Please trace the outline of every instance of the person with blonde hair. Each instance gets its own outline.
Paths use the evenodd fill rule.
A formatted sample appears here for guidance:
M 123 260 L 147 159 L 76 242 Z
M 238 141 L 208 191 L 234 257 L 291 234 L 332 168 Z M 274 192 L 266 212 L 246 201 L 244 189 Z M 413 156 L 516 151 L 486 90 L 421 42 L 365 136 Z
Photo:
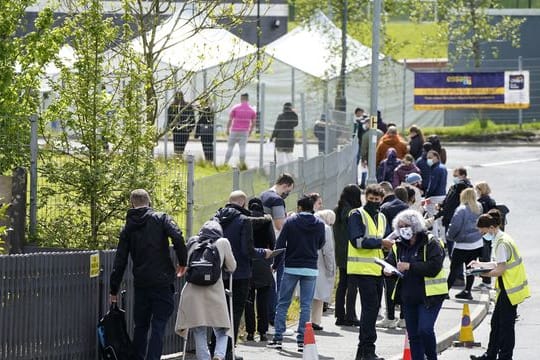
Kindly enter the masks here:
M 451 288 L 459 273 L 463 271 L 463 265 L 479 258 L 482 254 L 483 243 L 482 236 L 476 225 L 477 219 L 482 213 L 482 206 L 476 199 L 475 189 L 467 188 L 460 193 L 460 206 L 458 206 L 451 221 L 447 234 L 447 239 L 455 242 L 450 265 L 450 273 L 448 279 L 448 287 Z M 468 275 L 466 279 L 465 289 L 461 292 L 456 294 L 456 298 L 461 299 L 472 300 L 471 290 L 473 285 L 474 279 L 474 275 Z
M 318 252 L 318 259 L 317 263 L 318 271 L 315 288 L 315 293 L 313 299 L 311 313 L 311 319 L 314 330 L 323 330 L 322 326 L 320 326 L 324 302 L 330 302 L 334 285 L 335 273 L 334 242 L 332 227 L 335 222 L 336 218 L 334 211 L 327 209 L 316 211 L 315 216 L 321 219 L 325 224 L 325 245 Z

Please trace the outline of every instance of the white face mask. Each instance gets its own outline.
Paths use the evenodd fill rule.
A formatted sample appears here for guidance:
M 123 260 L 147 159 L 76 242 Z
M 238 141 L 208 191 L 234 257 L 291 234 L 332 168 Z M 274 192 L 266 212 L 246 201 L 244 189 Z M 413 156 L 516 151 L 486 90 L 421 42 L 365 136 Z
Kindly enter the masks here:
M 409 240 L 413 237 L 414 233 L 413 232 L 412 227 L 401 227 L 403 228 L 399 228 L 399 232 L 400 236 L 403 240 Z
M 363 124 L 362 126 L 363 130 L 368 130 L 369 128 L 370 127 L 366 124 Z

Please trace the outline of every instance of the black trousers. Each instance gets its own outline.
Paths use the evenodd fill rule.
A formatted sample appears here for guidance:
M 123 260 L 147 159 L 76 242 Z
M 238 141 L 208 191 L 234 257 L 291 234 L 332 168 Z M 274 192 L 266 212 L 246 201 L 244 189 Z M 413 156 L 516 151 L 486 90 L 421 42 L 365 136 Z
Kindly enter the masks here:
M 260 334 L 265 334 L 268 330 L 268 325 L 269 321 L 268 316 L 268 305 L 270 293 L 270 286 L 257 288 L 250 288 L 245 308 L 245 316 L 246 330 L 248 334 L 255 334 L 255 324 L 257 321 L 257 332 Z M 255 319 L 255 304 L 256 302 L 257 314 Z
M 391 277 L 385 276 L 384 279 L 385 296 L 386 310 L 386 318 L 390 320 L 395 320 L 395 303 L 392 297 L 393 292 L 397 281 L 395 277 Z M 404 319 L 404 312 L 400 310 L 400 319 Z
M 491 241 L 489 241 L 483 240 L 483 244 L 482 255 L 480 259 L 480 261 L 487 262 L 491 261 L 492 245 Z M 482 277 L 482 282 L 485 284 L 491 284 L 491 277 Z
M 361 303 L 361 310 L 359 334 L 359 340 L 357 356 L 369 357 L 375 354 L 375 343 L 377 339 L 376 326 L 376 322 L 381 300 L 383 287 L 383 281 L 382 276 L 354 275 L 347 275 L 359 291 Z
M 206 161 L 213 161 L 214 157 L 213 140 L 213 135 L 201 135 L 201 141 L 205 158 Z
M 488 345 L 487 354 L 489 359 L 508 360 L 512 360 L 514 345 L 515 347 L 515 323 L 517 312 L 517 305 L 513 305 L 511 304 L 506 292 L 501 285 L 501 291 L 498 297 L 492 317 L 491 322 L 491 328 Z M 498 280 L 500 286 L 503 280 Z
M 183 154 L 185 149 L 185 147 L 189 139 L 189 135 L 190 133 L 186 131 L 181 131 L 173 130 L 173 138 L 174 152 L 177 154 Z
M 480 258 L 482 254 L 482 248 L 471 250 L 466 250 L 458 249 L 454 248 L 450 266 L 450 273 L 447 281 L 448 285 L 448 288 L 451 288 L 453 284 L 459 273 L 463 273 L 463 266 L 469 264 L 473 260 Z M 474 276 L 472 275 L 466 277 L 466 285 L 465 290 L 470 291 L 473 285 L 474 280 Z
M 356 310 L 355 312 L 357 289 L 355 284 L 350 281 L 347 275 L 346 268 L 339 267 L 339 275 L 338 282 L 335 295 L 335 317 L 339 320 L 348 320 L 352 321 L 357 319 Z

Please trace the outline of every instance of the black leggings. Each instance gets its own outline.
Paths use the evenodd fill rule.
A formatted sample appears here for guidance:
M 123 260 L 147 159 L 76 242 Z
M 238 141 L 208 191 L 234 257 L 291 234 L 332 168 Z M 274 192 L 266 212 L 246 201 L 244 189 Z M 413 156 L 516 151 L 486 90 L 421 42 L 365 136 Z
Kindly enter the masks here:
M 482 247 L 476 249 L 470 250 L 466 250 L 454 248 L 452 254 L 451 262 L 450 267 L 450 273 L 448 279 L 448 287 L 451 288 L 455 280 L 458 276 L 458 274 L 463 272 L 463 265 L 467 266 L 472 260 L 475 260 L 482 256 Z M 474 276 L 472 275 L 466 277 L 466 286 L 464 290 L 471 291 L 473 284 L 474 280 Z

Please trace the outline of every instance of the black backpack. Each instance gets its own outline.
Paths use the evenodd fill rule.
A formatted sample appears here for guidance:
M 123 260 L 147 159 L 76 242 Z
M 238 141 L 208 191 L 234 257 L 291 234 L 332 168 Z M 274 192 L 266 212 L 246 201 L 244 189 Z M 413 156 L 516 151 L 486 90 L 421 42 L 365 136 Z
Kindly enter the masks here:
M 127 331 L 125 316 L 125 311 L 119 308 L 116 302 L 111 304 L 110 310 L 108 312 L 99 322 L 97 328 L 99 349 L 102 358 L 106 360 L 129 360 L 133 358 L 135 354 L 131 340 Z
M 188 259 L 188 266 L 186 274 L 186 281 L 201 286 L 207 286 L 215 284 L 219 279 L 221 275 L 221 260 L 219 252 L 213 240 L 209 239 L 203 240 L 196 240 L 193 245 L 194 248 Z

